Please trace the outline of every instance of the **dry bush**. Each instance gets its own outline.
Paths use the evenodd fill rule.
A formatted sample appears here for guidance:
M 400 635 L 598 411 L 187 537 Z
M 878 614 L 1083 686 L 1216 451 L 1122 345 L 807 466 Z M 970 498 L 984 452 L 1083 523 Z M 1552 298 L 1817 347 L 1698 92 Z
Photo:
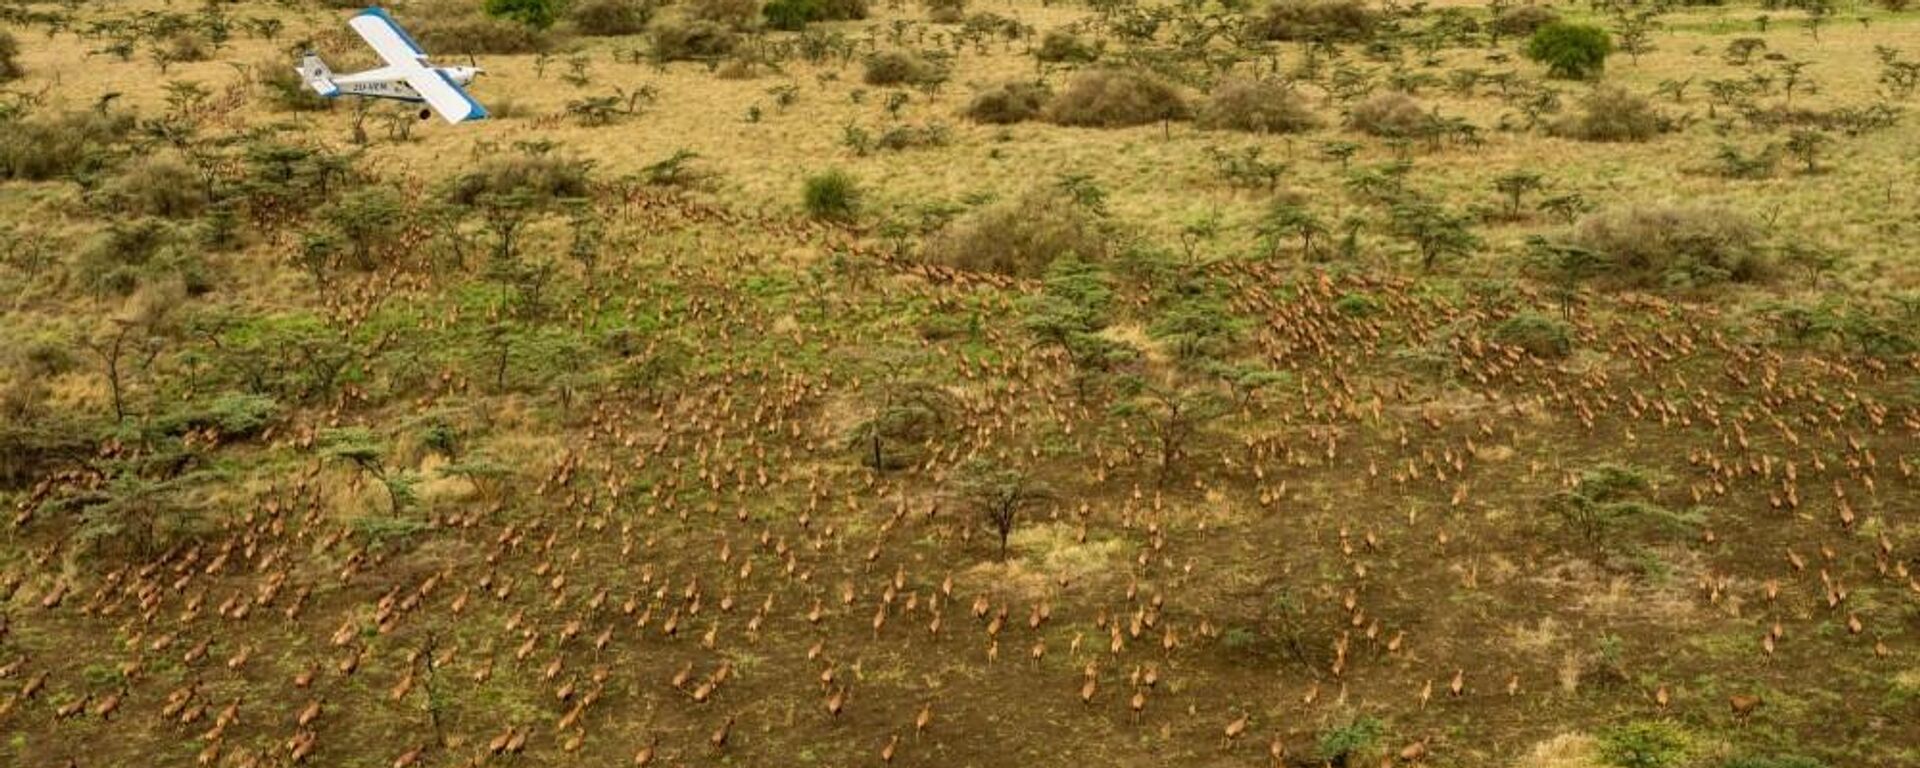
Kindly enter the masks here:
M 651 34 L 654 58 L 668 61 L 719 57 L 730 53 L 737 45 L 737 37 L 733 31 L 721 24 L 712 21 L 678 18 L 656 20 L 652 27 Z
M 590 192 L 589 166 L 586 162 L 550 155 L 510 155 L 494 157 L 482 162 L 477 168 L 453 180 L 446 192 L 448 200 L 463 205 L 473 205 L 492 197 L 523 191 L 539 201 L 587 197 Z
M 1177 88 L 1154 76 L 1139 70 L 1099 69 L 1080 73 L 1071 80 L 1064 91 L 1051 101 L 1046 111 L 1047 120 L 1056 124 L 1072 126 L 1117 127 L 1140 125 L 1167 120 L 1186 119 L 1191 112 Z
M 201 36 L 192 32 L 182 31 L 168 37 L 157 45 L 158 52 L 169 62 L 196 62 L 208 60 L 211 55 L 211 48 L 208 42 Z
M 1054 259 L 1070 253 L 1092 261 L 1106 257 L 1109 247 L 1108 238 L 1096 217 L 1062 192 L 1052 189 L 1032 191 L 1021 198 L 979 209 L 950 224 L 928 243 L 925 255 L 932 262 L 965 270 L 1028 277 L 1042 275 Z
M 868 0 L 815 0 L 814 5 L 817 15 L 816 20 L 826 21 L 865 20 L 870 14 Z
M 1550 8 L 1534 5 L 1521 5 L 1505 9 L 1488 23 L 1491 28 L 1503 35 L 1510 36 L 1524 36 L 1529 35 L 1539 28 L 1560 20 L 1560 15 Z
M 657 8 L 652 0 L 577 0 L 568 8 L 567 15 L 574 28 L 579 34 L 591 36 L 623 36 L 643 33 Z
M 547 49 L 554 42 L 550 34 L 541 32 L 515 21 L 487 16 L 482 12 L 480 3 L 451 0 L 435 0 L 410 7 L 407 22 L 409 30 L 424 48 L 446 56 L 474 54 L 513 54 L 534 52 Z
M 698 21 L 706 21 L 724 25 L 733 30 L 747 29 L 756 24 L 761 17 L 761 0 L 690 0 L 685 7 L 685 12 L 689 18 Z
M 1064 29 L 1055 29 L 1048 32 L 1043 36 L 1041 44 L 1035 51 L 1035 57 L 1041 62 L 1066 63 L 1085 63 L 1095 61 L 1099 55 L 1097 48 L 1080 36 Z
M 24 71 L 17 61 L 19 46 L 17 41 L 12 34 L 4 30 L 0 30 L 0 82 L 4 82 L 24 76 Z
M 1263 133 L 1289 133 L 1315 128 L 1321 124 L 1306 102 L 1289 83 L 1273 80 L 1233 80 L 1222 84 L 1216 88 L 1200 111 L 1198 121 L 1202 128 L 1236 130 Z
M 929 21 L 940 24 L 951 24 L 960 23 L 965 17 L 966 0 L 923 0 L 923 5 L 927 8 Z
M 976 122 L 991 124 L 1011 124 L 1034 119 L 1040 115 L 1051 95 L 1050 91 L 1042 84 L 1016 81 L 1004 83 L 978 92 L 965 110 L 966 117 Z
M 127 165 L 122 172 L 96 190 L 92 198 L 95 204 L 118 215 L 160 216 L 170 218 L 186 218 L 199 213 L 206 204 L 203 182 L 194 170 L 176 158 L 162 155 L 137 159 Z
M 1250 19 L 1250 23 L 1265 39 L 1288 41 L 1316 40 L 1323 41 L 1359 41 L 1371 37 L 1379 21 L 1379 14 L 1369 9 L 1359 0 L 1279 0 L 1266 8 L 1264 14 Z
M 1553 135 L 1587 141 L 1612 142 L 1635 142 L 1647 140 L 1668 128 L 1668 121 L 1644 98 L 1612 85 L 1596 89 L 1582 100 L 1577 111 L 1563 116 L 1548 126 Z
M 937 81 L 944 76 L 940 66 L 922 56 L 910 52 L 894 50 L 874 53 L 866 58 L 863 79 L 866 84 L 878 86 L 913 85 Z
M 1571 233 L 1574 243 L 1605 256 L 1611 264 L 1602 281 L 1630 287 L 1692 287 L 1724 282 L 1755 282 L 1765 280 L 1772 273 L 1771 262 L 1762 245 L 1761 231 L 1749 218 L 1729 209 L 1713 206 L 1669 205 L 1639 205 L 1604 211 L 1584 218 Z
M 1348 123 L 1354 129 L 1370 135 L 1385 137 L 1407 137 L 1419 134 L 1434 118 L 1417 102 L 1406 94 L 1394 91 L 1378 94 L 1353 107 L 1348 116 Z

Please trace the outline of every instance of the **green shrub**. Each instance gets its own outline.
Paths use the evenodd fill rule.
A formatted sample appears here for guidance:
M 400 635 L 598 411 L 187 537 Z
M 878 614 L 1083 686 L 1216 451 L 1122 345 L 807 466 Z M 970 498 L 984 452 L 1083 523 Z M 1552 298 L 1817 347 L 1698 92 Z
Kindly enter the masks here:
M 1434 117 L 1407 94 L 1396 91 L 1390 91 L 1375 95 L 1357 105 L 1350 110 L 1347 119 L 1351 128 L 1374 136 L 1403 138 L 1417 136 L 1433 123 Z
M 246 437 L 257 434 L 268 425 L 280 409 L 278 403 L 271 397 L 256 394 L 226 393 L 206 402 L 187 405 L 157 417 L 151 427 L 156 433 L 163 435 L 178 435 L 190 430 L 212 429 L 224 437 L 233 438 Z
M 873 53 L 866 58 L 863 79 L 866 84 L 878 86 L 916 85 L 944 80 L 945 73 L 940 66 L 919 55 L 904 51 L 894 50 Z
M 1250 20 L 1251 26 L 1267 40 L 1298 41 L 1351 42 L 1370 38 L 1380 20 L 1379 14 L 1365 7 L 1360 0 L 1279 0 L 1266 8 L 1264 14 Z
M 1065 29 L 1054 29 L 1044 34 L 1041 44 L 1035 51 L 1035 56 L 1039 61 L 1055 63 L 1085 63 L 1095 61 L 1099 55 L 1098 49 L 1081 37 Z
M 1698 287 L 1723 282 L 1758 282 L 1772 276 L 1771 261 L 1762 247 L 1759 229 L 1747 218 L 1726 208 L 1670 205 L 1642 205 L 1604 211 L 1584 218 L 1573 231 L 1573 243 L 1605 257 L 1608 269 L 1599 280 L 1632 287 Z
M 590 36 L 623 36 L 643 33 L 657 8 L 652 0 L 576 0 L 568 9 L 567 15 L 577 33 Z
M 1690 740 L 1686 732 L 1673 725 L 1660 722 L 1637 722 L 1602 732 L 1598 737 L 1598 749 L 1601 759 L 1605 764 L 1619 768 L 1671 768 L 1682 765 L 1687 756 Z
M 119 215 L 125 214 L 182 218 L 198 214 L 207 202 L 202 181 L 195 171 L 176 158 L 162 155 L 142 158 L 130 163 L 116 176 L 101 186 L 91 198 L 94 203 Z
M 1540 28 L 1559 21 L 1560 17 L 1557 12 L 1544 6 L 1532 5 L 1521 5 L 1505 8 L 1489 22 L 1489 26 L 1502 35 L 1515 36 L 1530 35 Z
M 1353 292 L 1341 295 L 1333 304 L 1333 308 L 1341 314 L 1350 317 L 1368 317 L 1379 313 L 1383 308 L 1379 300 L 1368 294 Z
M 762 10 L 767 26 L 772 29 L 786 31 L 797 31 L 803 29 L 806 24 L 817 17 L 818 9 L 813 0 L 771 0 L 764 5 Z
M 1098 69 L 1079 73 L 1070 81 L 1065 89 L 1049 103 L 1045 116 L 1051 122 L 1067 126 L 1125 127 L 1186 118 L 1191 114 L 1185 100 L 1175 87 L 1144 71 L 1127 69 Z
M 1379 720 L 1369 716 L 1360 716 L 1347 724 L 1327 731 L 1320 736 L 1317 746 L 1319 758 L 1338 768 L 1347 768 L 1358 765 L 1371 753 L 1377 750 L 1385 732 L 1385 726 Z
M 1730 758 L 1720 764 L 1719 768 L 1828 768 L 1826 763 L 1815 758 L 1793 755 L 1756 756 L 1751 755 Z
M 731 52 L 738 42 L 734 32 L 719 23 L 705 20 L 675 18 L 658 20 L 653 24 L 651 32 L 653 57 L 666 61 L 715 58 Z
M 1556 358 L 1563 357 L 1570 353 L 1572 348 L 1570 330 L 1566 324 L 1558 320 L 1533 313 L 1523 313 L 1506 319 L 1496 326 L 1492 334 L 1494 340 L 1504 345 L 1518 347 L 1539 358 Z
M 487 15 L 494 18 L 510 20 L 537 30 L 545 30 L 552 26 L 559 14 L 554 0 L 485 0 L 482 7 Z
M 1291 133 L 1317 127 L 1320 123 L 1306 102 L 1290 84 L 1275 80 L 1232 80 L 1217 86 L 1199 113 L 1198 123 L 1203 128 L 1225 129 L 1263 133 Z
M 91 110 L 83 110 L 10 121 L 0 120 L 0 179 L 45 180 L 89 173 L 107 165 L 112 159 L 112 150 L 133 128 L 133 119 L 129 115 Z
M 967 117 L 977 122 L 991 124 L 1011 124 L 1033 119 L 1040 115 L 1051 95 L 1050 91 L 1042 84 L 1027 82 L 1008 82 L 981 91 L 974 96 L 965 111 Z
M 1586 79 L 1597 77 L 1604 69 L 1605 58 L 1612 52 L 1612 42 L 1607 32 L 1599 26 L 1561 22 L 1556 22 L 1537 28 L 1529 39 L 1525 52 L 1529 59 L 1546 65 L 1550 77 L 1574 79 Z
M 836 169 L 808 177 L 803 185 L 803 203 L 808 214 L 817 219 L 833 221 L 850 221 L 857 217 L 861 207 L 863 194 L 856 180 L 842 171 Z
M 1055 259 L 1072 254 L 1088 261 L 1101 261 L 1109 254 L 1109 239 L 1096 216 L 1066 193 L 1056 188 L 1046 188 L 1027 193 L 1018 199 L 977 210 L 949 224 L 926 246 L 926 257 L 932 262 L 964 270 L 1027 277 L 1043 275 Z
M 17 61 L 19 46 L 15 37 L 10 33 L 4 30 L 0 30 L 0 83 L 20 78 L 24 75 L 24 70 Z
M 1553 135 L 1588 141 L 1615 142 L 1635 142 L 1647 140 L 1668 128 L 1668 122 L 1648 100 L 1618 87 L 1602 86 L 1583 98 L 1577 110 L 1563 116 L 1548 125 L 1548 130 Z

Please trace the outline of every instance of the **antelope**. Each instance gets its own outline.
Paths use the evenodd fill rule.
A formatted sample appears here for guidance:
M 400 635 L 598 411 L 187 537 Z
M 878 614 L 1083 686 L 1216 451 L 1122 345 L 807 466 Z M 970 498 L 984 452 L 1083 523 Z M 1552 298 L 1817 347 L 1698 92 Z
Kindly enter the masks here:
M 1233 745 L 1247 730 L 1250 714 L 1243 712 L 1238 718 L 1228 722 L 1223 729 L 1223 749 L 1231 750 Z

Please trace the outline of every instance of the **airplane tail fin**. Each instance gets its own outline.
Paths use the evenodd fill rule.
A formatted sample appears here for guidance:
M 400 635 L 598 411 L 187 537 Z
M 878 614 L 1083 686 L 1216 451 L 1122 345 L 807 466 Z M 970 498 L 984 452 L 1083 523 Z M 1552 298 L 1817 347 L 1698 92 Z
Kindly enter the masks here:
M 312 51 L 303 55 L 296 69 L 306 84 L 322 96 L 333 97 L 339 93 L 332 79 L 333 74 L 329 67 Z

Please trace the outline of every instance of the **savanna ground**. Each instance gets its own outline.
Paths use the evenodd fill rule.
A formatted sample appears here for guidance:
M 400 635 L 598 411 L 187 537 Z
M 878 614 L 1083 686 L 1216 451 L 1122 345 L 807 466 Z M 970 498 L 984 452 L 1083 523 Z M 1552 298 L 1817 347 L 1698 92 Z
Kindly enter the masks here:
M 483 16 L 477 2 L 409 2 L 391 9 L 443 61 L 487 68 L 472 90 L 496 119 L 451 128 L 402 106 L 321 102 L 290 76 L 295 53 L 314 48 L 341 73 L 374 63 L 331 2 L 0 2 L 0 555 L 0 765 L 1371 765 L 1793 768 L 1920 765 L 1920 441 L 1915 237 L 1920 212 L 1920 13 L 1901 4 L 1262 6 L 1158 2 L 911 4 L 578 0 L 546 28 Z M 1532 30 L 1554 17 L 1612 32 L 1604 73 L 1562 80 L 1522 54 Z

